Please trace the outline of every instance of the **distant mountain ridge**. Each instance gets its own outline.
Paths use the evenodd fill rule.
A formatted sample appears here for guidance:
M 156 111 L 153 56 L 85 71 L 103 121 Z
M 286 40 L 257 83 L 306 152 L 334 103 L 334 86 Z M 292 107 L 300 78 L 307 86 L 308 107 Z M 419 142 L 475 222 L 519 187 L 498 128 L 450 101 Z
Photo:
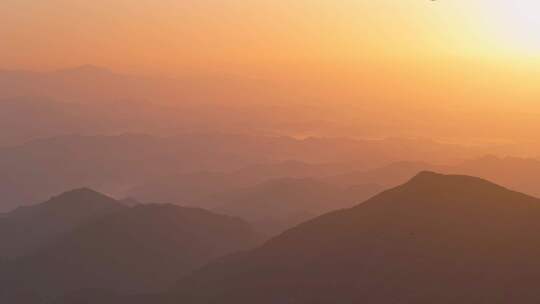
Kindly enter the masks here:
M 220 213 L 238 216 L 251 222 L 256 227 L 271 235 L 279 233 L 305 221 L 327 212 L 343 208 L 348 208 L 362 202 L 383 189 L 374 185 L 359 185 L 355 187 L 343 187 L 330 184 L 311 178 L 283 178 L 270 180 L 251 187 L 233 190 L 228 192 L 214 195 L 211 199 L 220 204 L 215 210 Z
M 219 131 L 246 132 L 246 125 L 255 134 L 289 135 L 293 129 L 304 131 L 311 121 L 318 120 L 320 111 L 314 107 L 282 101 L 290 101 L 288 89 L 261 79 L 253 79 L 236 75 L 212 74 L 188 74 L 178 77 L 142 76 L 125 74 L 94 65 L 83 66 L 50 71 L 0 70 L 0 146 L 20 144 L 29 140 L 75 133 L 90 135 L 110 135 L 129 132 L 134 133 L 148 133 L 156 135 L 170 135 L 182 132 Z M 270 111 L 281 115 L 266 115 Z
M 356 168 L 361 169 L 382 166 L 407 155 L 393 154 L 393 147 L 388 147 L 385 140 L 359 140 L 328 138 L 318 138 L 298 139 L 290 137 L 258 136 L 243 134 L 213 133 L 184 133 L 174 136 L 161 137 L 135 133 L 121 133 L 120 135 L 104 136 L 69 135 L 31 141 L 22 145 L 0 148 L 0 191 L 4 196 L 0 204 L 0 211 L 9 210 L 17 206 L 33 203 L 53 194 L 69 189 L 86 186 L 117 197 L 131 196 L 146 201 L 173 203 L 187 205 L 191 203 L 167 198 L 183 197 L 167 188 L 183 188 L 184 178 L 203 172 L 218 173 L 232 180 L 223 182 L 225 186 L 252 177 L 261 182 L 272 178 L 295 177 L 313 177 L 339 174 Z M 410 141 L 403 149 L 409 149 L 413 159 L 424 154 L 422 147 L 415 147 L 415 141 Z M 142 196 L 127 192 L 135 187 L 143 190 Z M 10 115 L 0 111 L 0 116 L 5 115 L 10 119 L 18 115 Z M 84 115 L 72 122 L 76 124 L 85 119 Z M 329 151 L 328 146 L 337 146 L 342 148 Z M 0 128 L 0 132 L 12 128 Z M 146 189 L 153 195 L 145 195 Z M 0 127 L 5 121 L 0 118 Z M 339 159 L 340 164 L 335 164 L 335 159 Z

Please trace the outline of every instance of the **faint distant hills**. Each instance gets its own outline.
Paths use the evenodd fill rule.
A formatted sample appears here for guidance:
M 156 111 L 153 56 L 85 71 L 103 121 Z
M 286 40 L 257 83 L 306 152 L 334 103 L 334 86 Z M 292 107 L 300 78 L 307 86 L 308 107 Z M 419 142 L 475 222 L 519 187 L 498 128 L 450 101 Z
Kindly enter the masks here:
M 318 167 L 314 166 L 310 169 L 274 171 L 271 175 L 263 174 L 255 167 L 247 167 L 236 173 L 203 173 L 171 176 L 167 178 L 161 178 L 133 189 L 129 194 L 142 200 L 171 202 L 176 204 L 198 206 L 218 210 L 225 213 L 240 216 L 256 224 L 258 228 L 268 232 L 277 232 L 309 218 L 331 210 L 347 207 L 367 199 L 385 189 L 393 187 L 405 182 L 421 171 L 430 170 L 448 173 L 473 175 L 492 180 L 509 187 L 536 196 L 540 196 L 540 161 L 532 159 L 487 156 L 460 162 L 455 165 L 435 165 L 424 162 L 398 162 L 372 169 L 346 171 L 341 165 Z
M 72 135 L 32 141 L 22 145 L 0 149 L 0 211 L 8 211 L 19 206 L 33 204 L 53 195 L 74 188 L 89 187 L 118 198 L 131 197 L 142 202 L 155 202 L 200 207 L 214 210 L 225 205 L 246 204 L 246 193 L 261 188 L 259 198 L 252 193 L 253 200 L 263 200 L 274 206 L 283 205 L 283 201 L 291 202 L 294 197 L 279 197 L 265 194 L 264 185 L 281 180 L 309 179 L 321 185 L 320 189 L 332 189 L 326 197 L 332 197 L 336 208 L 344 207 L 343 198 L 354 203 L 367 198 L 383 189 L 398 185 L 422 170 L 433 170 L 446 173 L 466 174 L 483 177 L 528 194 L 539 195 L 540 161 L 533 159 L 494 156 L 470 158 L 464 161 L 455 161 L 453 165 L 433 165 L 445 155 L 426 156 L 434 147 L 417 146 L 415 141 L 401 141 L 400 154 L 395 154 L 396 143 L 392 141 L 369 141 L 328 138 L 296 139 L 289 137 L 254 136 L 217 133 L 188 133 L 182 135 L 167 137 L 131 134 L 115 136 L 86 136 Z M 261 223 L 276 223 L 275 229 L 298 221 L 289 219 L 302 219 L 321 213 L 320 203 L 304 204 L 314 190 L 303 189 L 305 201 L 298 200 L 299 208 L 289 204 L 282 214 L 265 215 L 265 219 L 255 216 L 248 218 Z M 406 155 L 412 159 L 424 158 L 426 161 L 393 162 Z M 340 148 L 328 150 L 330 146 Z
M 73 68 L 48 72 L 39 72 L 19 70 L 0 70 L 0 98 L 6 99 L 24 96 L 37 96 L 46 97 L 63 101 L 87 101 L 108 100 L 117 98 L 128 97 L 144 83 L 144 80 L 114 73 L 106 68 L 88 65 Z M 129 87 L 138 82 L 138 86 L 129 91 Z M 125 92 L 120 92 L 120 90 L 125 90 Z
M 381 166 L 404 157 L 421 158 L 435 161 L 448 158 L 449 146 L 431 143 L 426 146 L 418 145 L 416 141 L 402 141 L 398 143 L 384 140 L 355 140 L 344 138 L 316 138 L 298 139 L 290 137 L 260 136 L 241 134 L 213 133 L 185 133 L 174 136 L 162 137 L 129 133 L 115 136 L 91 136 L 69 135 L 36 140 L 10 147 L 0 148 L 0 191 L 3 195 L 0 210 L 9 210 L 16 206 L 38 202 L 44 198 L 73 188 L 88 187 L 119 197 L 131 196 L 145 201 L 166 202 L 191 205 L 188 201 L 173 199 L 178 196 L 171 190 L 186 188 L 184 181 L 191 183 L 193 189 L 210 189 L 221 182 L 227 191 L 230 184 L 249 186 L 238 182 L 252 175 L 259 183 L 270 178 L 295 177 L 311 177 L 340 174 L 350 170 Z M 204 171 L 215 173 L 222 176 L 231 174 L 226 181 L 217 177 L 215 182 L 201 177 L 201 183 L 193 173 Z M 451 154 L 456 157 L 476 154 L 466 149 L 455 149 Z M 133 191 L 141 196 L 132 195 L 127 191 L 135 187 L 149 190 Z M 242 173 L 244 167 L 260 166 L 249 170 L 255 173 Z M 434 153 L 427 157 L 428 151 L 433 151 L 435 145 L 441 154 Z M 399 154 L 394 152 L 397 146 L 401 148 Z M 159 193 L 159 198 L 147 193 Z M 173 189 L 167 190 L 169 184 Z
M 175 78 L 157 77 L 142 77 L 119 73 L 100 67 L 87 65 L 78 67 L 47 72 L 0 70 L 0 146 L 20 144 L 33 139 L 65 135 L 74 133 L 88 135 L 112 135 L 122 133 L 145 133 L 161 135 L 172 135 L 184 132 L 248 132 L 252 134 L 280 135 L 285 134 L 318 134 L 309 122 L 318 121 L 317 130 L 324 124 L 327 129 L 333 124 L 321 121 L 320 110 L 309 106 L 289 103 L 290 94 L 284 92 L 274 84 L 263 81 L 227 75 L 193 75 Z M 266 115 L 270 112 L 276 115 Z
M 0 242 L 5 263 L 0 266 L 0 280 L 7 286 L 19 286 L 15 295 L 10 291 L 0 292 L 0 299 L 15 299 L 22 294 L 24 298 L 38 297 L 43 300 L 68 293 L 88 289 L 105 289 L 123 293 L 156 291 L 168 288 L 179 278 L 215 258 L 256 245 L 262 239 L 249 225 L 239 219 L 220 215 L 199 209 L 156 204 L 144 204 L 130 207 L 89 189 L 78 189 L 55 197 L 44 203 L 20 209 L 5 215 L 0 221 Z
M 149 104 L 141 102 L 121 99 L 113 103 L 109 102 L 84 103 L 77 100 L 68 102 L 52 99 L 48 97 L 23 95 L 19 97 L 0 99 L 0 147 L 19 145 L 32 140 L 76 134 L 95 135 L 113 135 L 128 132 L 163 132 L 174 128 L 170 122 L 173 114 L 167 114 L 167 107 Z
M 108 102 L 125 99 L 132 100 L 149 100 L 154 102 L 163 103 L 169 101 L 183 101 L 189 103 L 196 101 L 209 103 L 220 93 L 224 93 L 223 97 L 228 97 L 225 93 L 226 86 L 238 82 L 238 79 L 230 78 L 190 77 L 174 79 L 163 77 L 147 77 L 118 73 L 104 67 L 89 65 L 83 65 L 77 67 L 41 72 L 22 70 L 0 70 L 0 99 L 6 99 L 29 96 L 45 97 L 63 102 Z M 208 89 L 205 93 L 203 88 L 209 89 L 213 87 L 214 91 Z
M 540 270 L 537 257 L 540 252 L 540 240 L 537 235 L 540 225 L 540 199 L 517 193 L 478 178 L 463 176 L 447 176 L 424 171 L 405 184 L 385 192 L 353 208 L 330 213 L 300 225 L 273 239 L 257 249 L 216 261 L 179 282 L 176 288 L 163 298 L 163 303 L 395 303 L 504 303 L 508 302 L 537 303 L 536 283 Z M 155 299 L 143 303 L 161 303 Z
M 219 205 L 215 210 L 221 213 L 237 216 L 247 220 L 256 227 L 272 235 L 279 233 L 309 219 L 330 211 L 353 206 L 367 199 L 383 190 L 381 186 L 371 185 L 361 185 L 354 187 L 343 187 L 330 184 L 314 179 L 307 178 L 303 179 L 286 178 L 267 181 L 253 186 L 218 194 L 208 199 Z
M 284 103 L 284 93 L 289 92 L 286 88 L 265 80 L 228 74 L 208 74 L 186 73 L 177 77 L 151 76 L 140 76 L 114 71 L 105 67 L 89 64 L 50 71 L 12 70 L 0 69 L 0 99 L 8 99 L 24 96 L 45 97 L 63 102 L 113 102 L 121 99 L 140 101 L 147 101 L 160 104 L 175 103 L 187 105 L 202 104 L 228 104 L 232 106 L 243 104 L 261 104 L 274 105 Z
M 217 207 L 221 204 L 214 196 L 250 187 L 272 180 L 287 179 L 297 179 L 314 178 L 337 174 L 348 170 L 350 165 L 338 163 L 330 163 L 316 164 L 297 161 L 283 161 L 272 163 L 249 165 L 236 170 L 224 172 L 208 171 L 184 173 L 161 177 L 148 181 L 129 190 L 127 194 L 141 200 L 167 202 L 185 205 L 194 205 L 209 208 Z
M 427 130 L 429 122 L 415 119 L 404 113 L 394 113 L 397 109 L 385 104 L 377 105 L 359 101 L 357 106 L 345 108 L 339 100 L 328 100 L 314 91 L 306 91 L 284 84 L 259 78 L 241 77 L 237 75 L 198 75 L 188 72 L 182 77 L 147 77 L 120 73 L 100 66 L 84 65 L 52 71 L 0 70 L 0 146 L 16 145 L 35 139 L 73 134 L 94 135 L 115 135 L 123 133 L 144 133 L 156 135 L 172 135 L 189 132 L 214 132 L 245 133 L 260 135 L 306 137 L 344 137 L 380 138 L 397 132 L 403 136 L 436 136 Z M 483 155 L 489 151 L 494 154 L 536 157 L 540 149 L 540 142 L 514 144 L 484 144 L 481 148 Z M 430 147 L 428 154 L 451 154 L 460 145 L 434 145 L 428 140 L 416 140 L 416 146 Z M 399 138 L 388 140 L 394 142 L 394 154 L 404 153 L 402 160 L 407 159 L 408 149 L 400 149 L 403 144 Z M 404 124 L 410 125 L 412 130 L 406 131 L 400 127 Z M 395 120 L 384 118 L 384 113 L 390 114 Z

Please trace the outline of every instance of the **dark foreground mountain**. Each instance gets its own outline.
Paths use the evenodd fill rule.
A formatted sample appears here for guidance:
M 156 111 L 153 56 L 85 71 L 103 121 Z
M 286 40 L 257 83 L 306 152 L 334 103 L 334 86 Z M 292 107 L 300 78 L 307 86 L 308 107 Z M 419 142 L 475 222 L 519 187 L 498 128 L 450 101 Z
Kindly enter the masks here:
M 162 300 L 167 303 L 347 303 L 537 303 L 540 299 L 536 286 L 540 278 L 540 235 L 540 200 L 501 187 L 481 179 L 463 176 L 446 176 L 424 171 L 403 185 L 383 193 L 354 208 L 333 212 L 298 226 L 254 250 L 219 260 L 179 282 L 177 288 Z M 158 303 L 155 298 L 147 303 Z
M 87 290 L 108 290 L 124 294 L 139 292 L 155 292 L 169 288 L 181 277 L 218 257 L 255 246 L 260 239 L 248 224 L 238 219 L 209 212 L 201 209 L 185 208 L 169 205 L 148 204 L 131 207 L 123 207 L 115 212 L 81 225 L 59 239 L 49 243 L 30 255 L 5 263 L 0 268 L 0 282 L 5 286 L 14 286 L 21 290 L 14 292 L 12 287 L 0 292 L 0 302 L 7 300 L 24 303 L 25 299 L 37 298 L 50 300 L 66 294 L 77 293 Z M 77 204 L 77 200 L 72 200 L 73 204 Z
M 82 188 L 58 195 L 43 203 L 27 207 L 21 207 L 0 217 L 0 259 L 10 259 L 30 254 L 44 245 L 57 240 L 77 227 L 125 208 L 121 203 L 104 195 L 86 188 Z

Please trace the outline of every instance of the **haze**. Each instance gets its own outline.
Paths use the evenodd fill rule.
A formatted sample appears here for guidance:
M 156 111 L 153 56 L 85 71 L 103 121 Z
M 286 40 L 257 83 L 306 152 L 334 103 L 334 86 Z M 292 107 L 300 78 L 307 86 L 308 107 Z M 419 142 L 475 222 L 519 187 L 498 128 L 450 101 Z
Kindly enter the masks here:
M 539 54 L 540 40 L 537 36 L 539 8 L 535 1 L 521 1 L 516 5 L 504 1 L 339 1 L 249 1 L 224 0 L 206 1 L 61 1 L 4 0 L 0 12 L 3 25 L 0 29 L 0 65 L 6 69 L 47 71 L 90 64 L 105 67 L 120 73 L 181 79 L 196 78 L 199 86 L 210 88 L 223 79 L 235 79 L 236 85 L 227 89 L 229 95 L 211 98 L 220 104 L 249 103 L 298 104 L 320 108 L 325 115 L 316 119 L 342 125 L 346 136 L 378 137 L 392 136 L 427 137 L 456 142 L 534 140 L 540 125 L 536 118 L 540 111 L 537 101 L 540 93 L 535 80 L 540 67 Z M 187 101 L 183 97 L 156 101 L 179 104 Z M 306 119 L 299 114 L 297 120 Z
M 0 0 L 0 303 L 33 304 L 181 304 L 464 303 L 540 303 L 538 292 L 540 241 L 540 103 L 540 5 L 538 0 L 277 0 Z

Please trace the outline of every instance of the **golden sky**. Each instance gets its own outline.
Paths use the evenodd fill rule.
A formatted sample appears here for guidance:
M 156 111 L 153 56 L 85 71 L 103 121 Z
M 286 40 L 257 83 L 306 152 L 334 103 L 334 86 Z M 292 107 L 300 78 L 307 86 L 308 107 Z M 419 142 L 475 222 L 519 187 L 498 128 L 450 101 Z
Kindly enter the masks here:
M 540 70 L 540 2 L 536 0 L 297 0 L 92 0 L 2 0 L 0 6 L 0 68 L 53 69 L 90 63 L 132 73 L 176 76 L 191 73 L 212 73 L 259 77 L 285 83 L 317 99 L 348 104 L 360 108 L 348 115 L 360 114 L 367 104 L 370 111 L 377 111 L 377 103 L 391 104 L 421 113 L 426 109 L 446 113 L 474 113 L 493 110 L 500 114 L 508 110 L 513 113 L 540 112 L 538 81 Z
M 507 0 L 379 0 L 375 1 L 351 0 L 332 1 L 328 0 L 266 1 L 260 0 L 94 0 L 3 0 L 0 8 L 2 48 L 1 65 L 9 67 L 50 68 L 88 63 L 135 70 L 174 74 L 188 68 L 218 70 L 236 69 L 255 72 L 282 66 L 301 64 L 308 66 L 344 64 L 362 64 L 366 61 L 383 60 L 388 56 L 408 60 L 412 57 L 434 56 L 479 57 L 499 60 L 510 57 L 535 57 L 540 49 L 540 5 L 534 0 L 511 1 Z

